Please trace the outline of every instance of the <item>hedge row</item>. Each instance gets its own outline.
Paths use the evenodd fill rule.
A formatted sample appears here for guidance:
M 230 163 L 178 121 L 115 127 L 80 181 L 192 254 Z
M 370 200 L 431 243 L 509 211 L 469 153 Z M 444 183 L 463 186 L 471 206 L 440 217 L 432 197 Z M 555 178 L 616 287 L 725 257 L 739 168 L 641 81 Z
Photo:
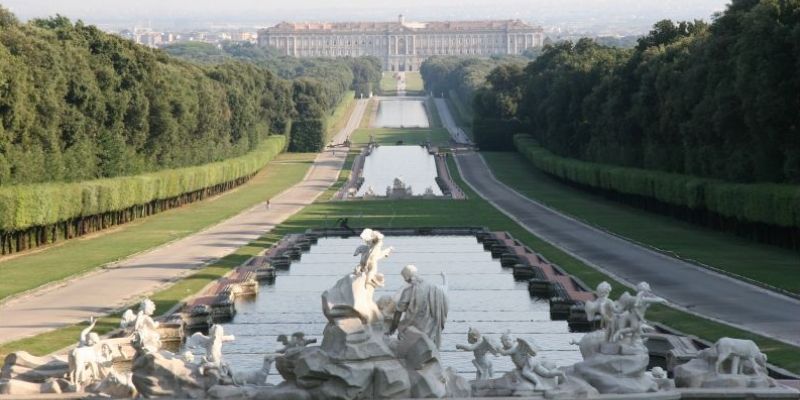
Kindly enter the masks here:
M 540 146 L 533 138 L 525 134 L 517 134 L 514 138 L 516 149 L 541 170 L 558 178 L 587 187 L 624 194 L 650 198 L 674 206 L 706 211 L 744 222 L 765 224 L 779 227 L 796 228 L 800 227 L 800 185 L 772 184 L 737 184 L 685 175 L 630 168 L 587 162 L 556 156 Z
M 162 200 L 178 198 L 182 195 L 240 180 L 254 174 L 284 149 L 286 142 L 285 136 L 276 135 L 264 140 L 257 149 L 243 156 L 223 161 L 198 166 L 167 170 L 139 175 L 71 183 L 53 183 L 0 187 L 0 232 L 7 234 L 35 227 L 45 227 L 65 221 L 118 212 Z

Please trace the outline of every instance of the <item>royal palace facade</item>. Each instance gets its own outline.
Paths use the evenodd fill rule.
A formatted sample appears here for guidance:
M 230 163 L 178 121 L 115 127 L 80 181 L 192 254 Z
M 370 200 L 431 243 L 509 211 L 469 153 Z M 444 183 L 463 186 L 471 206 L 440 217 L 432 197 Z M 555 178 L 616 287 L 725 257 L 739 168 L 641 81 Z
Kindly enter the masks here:
M 405 22 L 402 16 L 395 22 L 313 23 L 292 23 L 284 22 L 258 32 L 259 45 L 277 49 L 284 55 L 300 57 L 317 57 L 374 56 L 380 59 L 385 71 L 416 71 L 427 57 L 441 55 L 487 56 L 498 55 L 519 55 L 527 48 L 543 46 L 544 37 L 542 29 L 524 23 L 518 20 L 439 22 L 416 23 Z

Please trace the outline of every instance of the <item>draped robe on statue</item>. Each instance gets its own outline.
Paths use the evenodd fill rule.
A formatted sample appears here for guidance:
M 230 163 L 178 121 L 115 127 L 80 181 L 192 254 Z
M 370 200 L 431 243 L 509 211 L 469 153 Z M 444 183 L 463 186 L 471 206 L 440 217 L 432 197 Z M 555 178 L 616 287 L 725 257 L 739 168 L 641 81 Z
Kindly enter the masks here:
M 406 328 L 413 326 L 425 334 L 439 347 L 441 342 L 441 333 L 444 327 L 448 311 L 448 305 L 445 290 L 437 285 L 430 284 L 416 277 L 402 292 L 397 305 L 397 311 L 403 312 L 403 317 L 398 326 L 398 334 L 401 339 Z

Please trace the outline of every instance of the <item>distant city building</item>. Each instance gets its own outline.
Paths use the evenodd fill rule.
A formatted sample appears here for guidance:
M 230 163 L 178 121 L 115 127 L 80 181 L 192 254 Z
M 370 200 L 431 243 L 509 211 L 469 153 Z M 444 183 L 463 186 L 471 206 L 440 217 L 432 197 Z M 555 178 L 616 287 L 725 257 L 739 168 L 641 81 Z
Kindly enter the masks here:
M 381 60 L 385 71 L 417 71 L 422 62 L 429 57 L 439 55 L 489 56 L 494 55 L 518 55 L 528 48 L 542 46 L 544 41 L 543 30 L 518 20 L 438 22 L 415 23 L 405 22 L 401 14 L 397 22 L 310 23 L 294 23 L 284 22 L 258 32 L 258 44 L 263 47 L 273 47 L 285 55 L 300 57 L 375 56 Z

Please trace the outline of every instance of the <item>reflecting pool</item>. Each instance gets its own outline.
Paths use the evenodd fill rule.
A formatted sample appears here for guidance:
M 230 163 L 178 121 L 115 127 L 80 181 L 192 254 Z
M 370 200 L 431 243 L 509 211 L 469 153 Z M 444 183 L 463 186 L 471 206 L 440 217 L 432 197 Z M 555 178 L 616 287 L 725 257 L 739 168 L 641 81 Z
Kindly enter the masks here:
M 395 128 L 429 128 L 429 122 L 422 100 L 396 99 L 383 99 L 379 102 L 376 121 L 374 123 L 374 127 Z
M 431 188 L 434 195 L 439 196 L 444 195 L 435 179 L 437 175 L 435 157 L 429 153 L 426 148 L 418 145 L 408 146 L 379 146 L 373 149 L 371 154 L 365 158 L 362 173 L 364 180 L 355 197 L 362 197 L 371 188 L 376 196 L 386 196 L 386 188 L 392 186 L 395 178 L 401 178 L 406 185 L 411 187 L 413 195 L 423 195 L 427 188 Z
M 386 276 L 386 286 L 375 292 L 375 300 L 385 294 L 395 294 L 405 283 L 399 274 L 404 265 L 412 263 L 417 266 L 422 278 L 432 283 L 441 284 L 441 271 L 447 275 L 449 305 L 450 309 L 442 340 L 441 356 L 443 365 L 453 367 L 466 378 L 474 379 L 475 369 L 471 362 L 472 352 L 456 351 L 455 344 L 466 343 L 467 329 L 473 326 L 498 343 L 502 333 L 508 330 L 516 336 L 534 341 L 541 350 L 540 356 L 560 366 L 569 365 L 582 360 L 577 347 L 569 344 L 572 339 L 579 340 L 583 333 L 568 333 L 567 321 L 550 321 L 548 302 L 530 298 L 525 282 L 515 282 L 509 269 L 503 269 L 473 236 L 386 236 L 385 247 L 393 246 L 395 250 L 390 257 L 379 263 L 379 271 Z M 278 335 L 302 331 L 309 337 L 321 341 L 326 320 L 321 310 L 321 293 L 354 268 L 358 261 L 352 252 L 362 242 L 358 237 L 348 238 L 321 238 L 301 260 L 292 264 L 289 271 L 279 271 L 275 283 L 262 286 L 256 301 L 237 303 L 238 313 L 232 322 L 225 325 L 225 332 L 236 336 L 236 340 L 223 346 L 226 361 L 237 371 L 261 368 L 263 356 L 283 346 L 276 341 Z M 508 357 L 494 357 L 490 355 L 497 376 L 514 368 Z M 268 382 L 277 383 L 282 380 L 274 366 Z

